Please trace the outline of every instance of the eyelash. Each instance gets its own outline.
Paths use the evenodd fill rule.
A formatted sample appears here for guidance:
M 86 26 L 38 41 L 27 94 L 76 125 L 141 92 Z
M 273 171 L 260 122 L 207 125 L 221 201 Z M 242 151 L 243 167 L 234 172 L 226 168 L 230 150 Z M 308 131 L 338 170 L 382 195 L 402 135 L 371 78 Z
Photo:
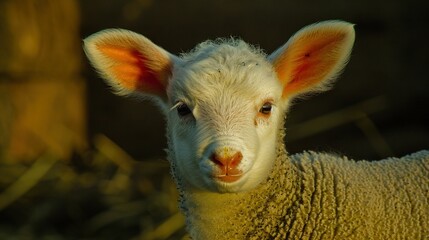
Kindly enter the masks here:
M 264 115 L 270 115 L 272 110 L 273 104 L 270 102 L 265 102 L 259 110 L 259 114 L 260 113 Z
M 189 108 L 187 104 L 181 101 L 177 101 L 175 105 L 174 106 L 170 108 L 170 112 L 171 111 L 175 110 L 179 116 L 183 118 L 189 115 L 190 114 L 192 114 L 192 110 Z
M 179 103 L 179 105 L 177 105 L 176 109 L 179 116 L 184 117 L 192 113 L 192 110 L 184 103 Z

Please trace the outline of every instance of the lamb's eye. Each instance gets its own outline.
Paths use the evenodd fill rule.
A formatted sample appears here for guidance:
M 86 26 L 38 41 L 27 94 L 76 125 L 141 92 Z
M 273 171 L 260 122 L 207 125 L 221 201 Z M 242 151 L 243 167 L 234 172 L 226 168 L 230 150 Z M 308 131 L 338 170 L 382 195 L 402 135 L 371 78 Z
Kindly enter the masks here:
M 176 108 L 179 115 L 182 116 L 182 117 L 187 115 L 191 113 L 191 110 L 190 109 L 186 104 L 182 103 L 181 104 L 176 107 L 178 108 Z
M 266 102 L 260 109 L 259 112 L 263 114 L 268 115 L 271 113 L 272 108 L 272 104 L 270 102 Z

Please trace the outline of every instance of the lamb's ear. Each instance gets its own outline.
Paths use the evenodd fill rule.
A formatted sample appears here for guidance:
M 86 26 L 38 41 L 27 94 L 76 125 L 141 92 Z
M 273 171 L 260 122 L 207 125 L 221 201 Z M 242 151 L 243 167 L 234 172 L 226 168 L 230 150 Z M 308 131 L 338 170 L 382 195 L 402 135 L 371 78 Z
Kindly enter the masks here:
M 176 57 L 156 45 L 142 35 L 127 30 L 117 29 L 109 29 L 93 34 L 84 40 L 84 49 L 87 56 L 92 64 L 98 71 L 101 75 L 113 88 L 118 95 L 137 95 L 148 96 L 164 102 L 167 98 L 166 89 Z
M 339 74 L 346 64 L 349 58 L 354 41 L 355 36 L 353 24 L 341 21 L 325 21 L 305 27 L 299 31 L 283 46 L 270 55 L 268 58 L 272 63 L 279 79 L 282 83 L 284 87 L 283 92 L 283 98 L 288 98 L 308 92 L 323 91 L 329 87 L 330 80 L 332 80 Z

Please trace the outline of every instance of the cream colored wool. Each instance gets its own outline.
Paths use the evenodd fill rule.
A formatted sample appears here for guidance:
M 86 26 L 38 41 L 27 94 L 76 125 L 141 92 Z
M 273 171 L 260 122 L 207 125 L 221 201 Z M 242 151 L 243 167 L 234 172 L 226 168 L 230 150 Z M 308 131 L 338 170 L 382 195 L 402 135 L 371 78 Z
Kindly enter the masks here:
M 273 170 L 266 181 L 255 189 L 247 192 L 225 194 L 189 191 L 181 191 L 181 204 L 188 221 L 188 228 L 193 239 L 346 239 L 429 239 L 429 151 L 422 151 L 400 158 L 391 158 L 374 162 L 350 160 L 344 157 L 322 153 L 306 152 L 290 156 L 287 155 L 281 137 L 278 144 L 278 155 Z

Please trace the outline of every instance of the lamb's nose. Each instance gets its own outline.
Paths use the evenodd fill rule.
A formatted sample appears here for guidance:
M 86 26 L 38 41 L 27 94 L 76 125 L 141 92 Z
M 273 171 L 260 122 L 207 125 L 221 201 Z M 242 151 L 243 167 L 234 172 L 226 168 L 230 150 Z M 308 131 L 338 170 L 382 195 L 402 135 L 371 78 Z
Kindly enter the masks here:
M 239 179 L 242 174 L 242 172 L 238 167 L 243 157 L 242 153 L 239 151 L 232 151 L 224 151 L 216 152 L 211 155 L 210 160 L 218 167 L 218 171 L 216 171 L 215 177 L 222 181 L 227 182 L 233 182 Z
M 211 157 L 211 161 L 212 161 L 218 166 L 222 168 L 232 169 L 236 168 L 241 161 L 243 157 L 241 151 L 240 153 L 239 151 L 232 154 L 224 154 L 220 155 L 216 153 L 213 153 Z

